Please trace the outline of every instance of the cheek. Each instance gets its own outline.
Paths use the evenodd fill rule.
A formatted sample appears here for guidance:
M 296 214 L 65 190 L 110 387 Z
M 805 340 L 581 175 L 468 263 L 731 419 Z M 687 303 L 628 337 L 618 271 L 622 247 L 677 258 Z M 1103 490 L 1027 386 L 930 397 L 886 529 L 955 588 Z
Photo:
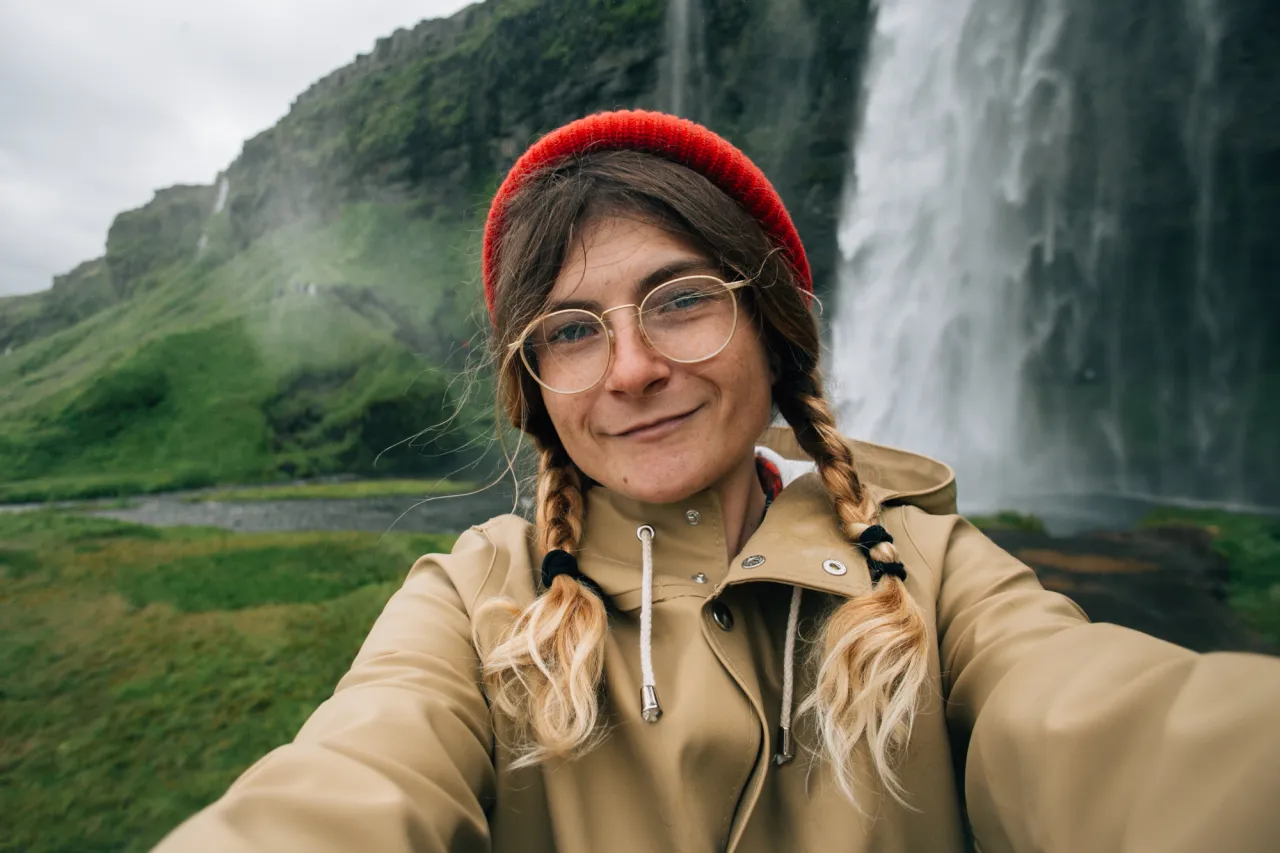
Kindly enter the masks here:
M 544 392 L 543 404 L 562 443 L 571 458 L 577 459 L 586 449 L 585 442 L 587 431 L 586 422 L 593 395 L 589 394 L 573 395 L 561 395 Z
M 745 408 L 744 415 L 758 416 L 761 409 L 765 410 L 763 416 L 767 418 L 772 406 L 772 397 L 773 373 L 762 342 L 756 338 L 744 337 L 743 345 L 735 354 L 733 374 L 728 378 L 736 404 Z

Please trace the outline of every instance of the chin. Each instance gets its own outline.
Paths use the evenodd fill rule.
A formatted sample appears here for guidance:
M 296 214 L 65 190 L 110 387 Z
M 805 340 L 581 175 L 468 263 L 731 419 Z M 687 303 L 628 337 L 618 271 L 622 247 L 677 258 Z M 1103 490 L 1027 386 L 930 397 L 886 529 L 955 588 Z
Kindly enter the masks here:
M 685 499 L 708 486 L 703 477 L 691 476 L 689 469 L 668 469 L 664 466 L 638 465 L 631 473 L 639 472 L 638 476 L 628 475 L 627 481 L 623 483 L 621 473 L 600 481 L 602 485 L 627 497 L 648 503 L 661 504 L 674 503 Z

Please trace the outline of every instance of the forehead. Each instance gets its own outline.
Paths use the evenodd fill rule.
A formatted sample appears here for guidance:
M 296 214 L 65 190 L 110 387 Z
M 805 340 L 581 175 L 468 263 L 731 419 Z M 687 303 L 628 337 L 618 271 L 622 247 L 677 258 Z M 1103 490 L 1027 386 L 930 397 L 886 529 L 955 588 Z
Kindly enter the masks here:
M 696 271 L 716 272 L 716 266 L 710 259 L 677 236 L 642 220 L 622 217 L 606 217 L 587 221 L 574 235 L 567 250 L 564 264 L 548 297 L 549 302 L 575 301 L 596 303 L 602 306 L 629 303 L 655 271 L 670 267 L 697 267 Z

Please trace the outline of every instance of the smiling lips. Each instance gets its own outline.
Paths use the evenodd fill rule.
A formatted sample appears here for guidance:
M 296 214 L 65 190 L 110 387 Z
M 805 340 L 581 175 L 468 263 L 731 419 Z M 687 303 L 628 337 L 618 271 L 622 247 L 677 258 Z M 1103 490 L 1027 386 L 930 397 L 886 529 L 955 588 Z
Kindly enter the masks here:
M 696 412 L 702 407 L 698 407 L 682 414 L 647 422 L 618 433 L 614 433 L 613 437 L 636 439 L 641 439 L 662 437 L 680 427 Z

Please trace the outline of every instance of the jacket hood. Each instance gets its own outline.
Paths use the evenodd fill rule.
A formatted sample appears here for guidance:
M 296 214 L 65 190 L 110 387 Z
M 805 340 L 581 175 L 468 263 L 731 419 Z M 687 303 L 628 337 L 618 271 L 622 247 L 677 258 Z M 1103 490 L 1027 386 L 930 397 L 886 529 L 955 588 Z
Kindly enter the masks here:
M 860 476 L 879 503 L 886 506 L 911 505 L 933 515 L 955 514 L 957 510 L 957 492 L 954 472 L 948 465 L 923 455 L 883 445 L 846 438 L 846 443 L 852 451 Z M 800 448 L 790 427 L 769 427 L 759 443 L 789 461 L 812 465 L 813 459 Z

